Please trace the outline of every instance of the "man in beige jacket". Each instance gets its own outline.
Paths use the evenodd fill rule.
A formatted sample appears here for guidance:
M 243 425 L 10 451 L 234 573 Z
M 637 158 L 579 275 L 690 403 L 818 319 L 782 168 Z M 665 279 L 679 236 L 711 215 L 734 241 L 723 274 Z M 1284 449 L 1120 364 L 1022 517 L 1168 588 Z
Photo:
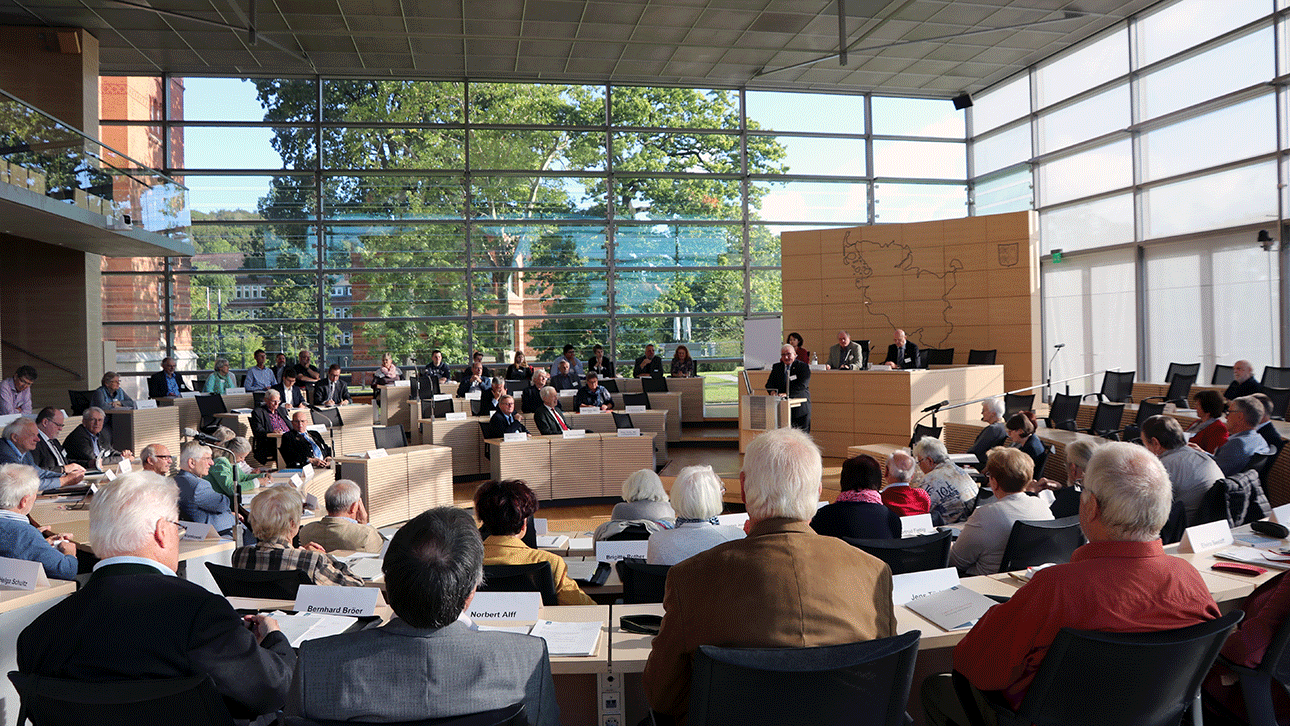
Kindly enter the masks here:
M 342 479 L 337 481 L 326 490 L 324 499 L 328 515 L 319 521 L 310 523 L 301 528 L 299 534 L 301 547 L 316 542 L 328 552 L 335 550 L 352 550 L 366 552 L 379 552 L 383 543 L 380 533 L 373 527 L 367 524 L 368 518 L 358 485 L 354 481 Z

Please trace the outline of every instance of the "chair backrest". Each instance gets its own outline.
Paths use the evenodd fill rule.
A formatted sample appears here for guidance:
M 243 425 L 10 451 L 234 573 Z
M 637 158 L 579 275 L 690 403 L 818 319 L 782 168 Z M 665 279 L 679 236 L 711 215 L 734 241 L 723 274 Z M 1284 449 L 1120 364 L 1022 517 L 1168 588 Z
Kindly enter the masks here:
M 625 525 L 622 529 L 614 534 L 604 537 L 604 541 L 635 541 L 648 540 L 651 534 L 649 529 L 644 523 L 637 522 Z
M 480 416 L 483 409 L 483 398 L 475 400 L 471 400 L 468 402 L 471 416 Z
M 1165 402 L 1140 402 L 1137 411 L 1135 418 L 1135 424 L 1140 427 L 1142 423 L 1152 416 L 1163 414 L 1165 407 Z
M 1285 420 L 1287 412 L 1287 408 L 1290 407 L 1290 388 L 1282 388 L 1270 386 L 1263 386 L 1263 393 L 1267 395 L 1273 404 L 1272 418 Z
M 920 369 L 926 369 L 929 362 L 929 357 L 930 349 L 921 349 L 918 351 L 916 367 Z
M 861 350 L 861 363 L 867 365 L 868 365 L 871 346 L 871 341 L 867 339 L 861 340 L 853 340 L 853 342 L 857 343 Z
M 222 593 L 227 597 L 239 597 L 295 600 L 300 584 L 314 584 L 308 574 L 302 570 L 286 570 L 264 571 L 230 567 L 207 562 L 206 567 Z
M 1177 375 L 1190 375 L 1194 379 L 1199 373 L 1200 364 L 1196 363 L 1184 364 L 1171 362 L 1168 367 L 1165 379 L 1165 383 L 1171 383 Z
M 1022 411 L 1033 410 L 1033 406 L 1035 394 L 1015 394 L 1009 393 L 1004 395 L 1005 403 L 1005 411 L 1004 418 L 1005 420 L 1013 415 Z
M 222 397 L 218 394 L 204 394 L 196 397 L 198 410 L 203 419 L 212 418 L 216 415 L 228 412 Z
M 1187 525 L 1185 504 L 1180 500 L 1175 500 L 1171 508 L 1170 515 L 1160 533 L 1163 545 L 1167 545 L 1180 542 Z
M 375 425 L 372 429 L 375 445 L 377 448 L 389 450 L 406 446 L 407 442 L 405 437 L 403 428 L 401 424 L 393 424 L 382 427 Z
M 954 356 L 955 348 L 947 348 L 945 349 L 928 349 L 927 365 L 952 365 Z
M 1056 448 L 1050 444 L 1043 447 L 1039 455 L 1035 457 L 1033 475 L 1036 478 L 1042 477 L 1047 461 L 1054 452 Z
M 339 409 L 335 408 L 322 408 L 311 410 L 311 417 L 314 424 L 321 424 L 326 425 L 329 429 L 343 427 L 343 421 Z
M 625 413 L 611 412 L 616 429 L 628 428 L 627 429 L 635 428 L 630 415 Z
M 1022 723 L 1161 726 L 1178 724 L 1184 711 L 1194 703 L 1202 682 L 1227 637 L 1244 615 L 1235 610 L 1224 617 L 1180 629 L 1143 633 L 1113 633 L 1062 628 L 1047 652 L 1016 714 Z M 1105 666 L 1133 663 L 1131 670 Z
M 1047 563 L 1069 563 L 1071 554 L 1084 543 L 1084 537 L 1079 525 L 1079 518 L 1076 516 L 1044 521 L 1027 521 L 1021 520 L 1014 522 L 1001 562 L 1000 572 L 1007 572 Z
M 423 400 L 433 398 L 433 396 L 441 393 L 440 384 L 438 378 L 419 374 L 413 380 L 416 387 L 413 397 Z
M 484 565 L 484 582 L 479 586 L 479 591 L 510 592 L 537 592 L 541 594 L 543 605 L 553 606 L 558 604 L 551 567 L 546 561 L 537 563 L 510 565 Z
M 991 365 L 995 364 L 997 353 L 997 349 L 983 350 L 970 349 L 968 360 L 968 365 Z
M 915 428 L 910 441 L 909 445 L 911 449 L 918 441 L 925 437 L 941 439 L 942 427 L 931 427 L 920 424 L 916 424 Z
M 521 392 L 530 385 L 530 381 L 526 379 L 518 379 L 516 380 L 506 380 L 505 385 L 508 394 L 514 395 Z
M 662 603 L 664 594 L 667 574 L 670 569 L 670 565 L 651 565 L 624 558 L 616 563 L 616 569 L 623 586 L 623 599 L 625 604 Z
M 1081 397 L 1077 395 L 1072 395 L 1056 393 L 1050 405 L 1048 423 L 1050 428 L 1075 431 L 1077 426 L 1076 421 L 1078 416 Z
M 478 421 L 481 433 L 481 440 L 486 440 L 494 437 L 495 433 L 492 426 L 491 421 Z M 483 442 L 482 447 L 485 458 L 491 460 L 491 446 Z
M 1234 379 L 1234 367 L 1230 365 L 1215 364 L 1211 380 L 1211 385 L 1229 385 Z
M 619 388 L 616 380 L 608 377 L 599 378 L 599 385 L 611 393 L 619 393 Z
M 92 390 L 85 391 L 68 389 L 71 411 L 71 415 L 76 416 L 82 415 L 86 409 L 92 406 L 92 398 L 94 391 Z
M 398 722 L 379 721 L 380 726 L 527 726 L 529 722 L 522 702 L 507 707 L 468 715 Z M 286 726 L 377 726 L 378 722 L 318 720 L 295 716 L 283 716 L 282 723 Z
M 652 376 L 641 379 L 642 391 L 646 393 L 663 393 L 668 392 L 668 388 L 666 378 Z
M 454 405 L 452 399 L 443 399 L 439 400 L 433 400 L 431 408 L 431 418 L 445 418 L 447 414 L 454 412 Z
M 266 391 L 261 390 L 252 392 L 253 400 L 253 407 L 258 407 L 262 405 L 265 397 Z
M 1119 431 L 1125 405 L 1121 403 L 1113 403 L 1100 400 L 1095 411 L 1090 432 L 1099 436 L 1107 436 Z
M 942 569 L 948 567 L 952 530 L 946 528 L 934 534 L 897 539 L 865 539 L 842 537 L 844 541 L 886 562 L 891 569 L 893 575 L 937 569 Z
M 37 726 L 76 726 L 87 723 L 105 726 L 133 726 L 137 724 L 175 723 L 177 714 L 183 714 L 182 722 L 196 726 L 231 726 L 234 722 L 210 676 L 206 674 L 182 678 L 100 682 L 85 682 L 39 676 L 11 671 L 8 675 L 20 697 L 18 723 L 23 724 L 28 719 Z
M 649 398 L 647 393 L 626 393 L 622 394 L 624 406 L 644 405 L 648 411 L 650 408 Z
M 1117 402 L 1131 401 L 1133 383 L 1137 371 L 1105 371 L 1100 396 L 1108 401 Z
M 1196 379 L 1196 373 L 1176 373 L 1169 382 L 1169 387 L 1165 396 L 1165 401 L 1174 403 L 1177 407 L 1188 408 L 1189 404 L 1190 390 Z
M 905 714 L 921 632 L 911 631 L 897 636 L 858 643 L 807 648 L 741 649 L 702 645 L 694 656 L 688 722 L 692 726 L 719 724 L 864 724 L 896 726 L 905 724 Z
M 1265 366 L 1260 382 L 1262 387 L 1290 388 L 1290 368 L 1285 367 Z
M 1247 468 L 1255 471 L 1258 475 L 1260 483 L 1265 493 L 1268 488 L 1268 477 L 1274 464 L 1279 452 L 1274 452 L 1270 454 L 1252 454 Z

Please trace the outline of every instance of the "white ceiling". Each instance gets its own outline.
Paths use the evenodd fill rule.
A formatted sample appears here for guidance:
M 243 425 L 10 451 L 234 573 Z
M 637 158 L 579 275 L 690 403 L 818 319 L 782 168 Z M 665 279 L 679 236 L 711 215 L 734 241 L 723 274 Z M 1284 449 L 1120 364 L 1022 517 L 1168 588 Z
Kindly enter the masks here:
M 171 73 L 219 75 L 314 74 L 348 76 L 653 84 L 860 92 L 945 97 L 982 89 L 1153 4 L 1159 0 L 845 0 L 848 65 L 838 61 L 838 0 L 257 0 L 254 22 L 259 37 L 253 46 L 245 29 L 251 23 L 248 0 L 0 0 L 0 24 L 84 27 L 99 39 L 101 75 Z M 778 71 L 821 58 L 820 62 Z

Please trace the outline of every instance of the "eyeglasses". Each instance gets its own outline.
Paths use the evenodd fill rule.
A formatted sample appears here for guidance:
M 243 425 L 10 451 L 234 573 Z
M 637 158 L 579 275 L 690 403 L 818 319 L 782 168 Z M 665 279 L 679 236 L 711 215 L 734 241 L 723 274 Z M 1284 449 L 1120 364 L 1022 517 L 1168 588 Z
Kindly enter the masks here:
M 150 458 L 161 460 L 169 460 L 173 461 L 174 456 L 170 455 L 155 455 Z
M 181 539 L 188 531 L 186 527 L 175 520 L 164 520 L 176 526 L 178 535 Z

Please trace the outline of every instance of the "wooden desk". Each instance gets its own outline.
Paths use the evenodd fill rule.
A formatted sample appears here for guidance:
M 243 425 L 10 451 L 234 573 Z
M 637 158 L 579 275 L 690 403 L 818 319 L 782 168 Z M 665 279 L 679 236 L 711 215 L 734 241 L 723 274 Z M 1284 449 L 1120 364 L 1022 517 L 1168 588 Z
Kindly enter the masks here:
M 220 424 L 232 430 L 238 436 L 242 436 L 246 438 L 254 444 L 252 435 L 249 424 L 251 413 L 236 413 L 231 411 L 227 413 L 217 414 L 214 417 L 219 420 Z
M 442 446 L 422 445 L 389 450 L 386 458 L 370 459 L 344 456 L 336 458 L 337 477 L 355 481 L 361 490 L 363 502 L 369 513 L 369 523 L 376 527 L 405 522 L 428 508 L 453 504 L 451 449 Z
M 565 439 L 559 436 L 531 436 L 528 440 L 507 442 L 501 439 L 490 439 L 485 442 L 489 447 L 491 476 L 496 479 L 524 479 L 541 500 L 611 496 L 619 496 L 624 478 L 632 472 L 653 466 L 653 445 L 651 436 L 621 437 L 614 435 L 589 434 L 583 439 Z
M 177 398 L 164 397 L 156 399 L 159 407 L 175 407 L 178 411 L 178 423 L 181 428 L 198 428 L 201 421 L 201 416 L 195 397 Z
M 112 447 L 119 451 L 128 449 L 136 454 L 149 444 L 163 444 L 173 453 L 180 451 L 179 408 L 170 406 L 152 409 L 141 410 L 131 409 L 113 409 L 106 412 L 111 426 Z
M 646 411 L 630 414 L 633 426 L 640 429 L 643 434 L 648 433 L 658 434 L 655 438 L 656 452 L 660 461 L 667 460 L 667 432 L 666 428 L 669 412 L 665 410 L 651 409 Z M 566 414 L 566 419 L 572 428 L 582 428 L 593 433 L 614 434 L 617 429 L 612 413 L 625 413 L 621 410 L 582 414 L 575 410 Z M 532 423 L 532 415 L 525 414 L 525 424 L 531 433 L 536 433 L 536 428 Z
M 383 425 L 401 424 L 406 432 L 411 429 L 412 421 L 409 403 L 411 387 L 407 385 L 399 386 L 388 385 L 380 387 L 379 406 L 375 421 L 377 425 Z
M 704 377 L 682 378 L 674 378 L 668 377 L 664 379 L 668 387 L 667 393 L 680 393 L 680 423 L 702 423 L 705 419 L 704 405 L 705 399 L 705 381 Z M 644 393 L 641 379 L 629 378 L 614 378 L 620 393 Z M 615 395 L 615 404 L 620 403 L 619 396 Z M 654 394 L 650 394 L 652 403 Z
M 487 417 L 468 417 L 463 420 L 450 420 L 439 418 L 422 418 L 418 420 L 414 439 L 419 438 L 422 443 L 448 447 L 452 450 L 451 471 L 452 476 L 475 476 L 489 473 L 489 465 L 483 454 L 483 435 L 479 424 L 488 422 Z

